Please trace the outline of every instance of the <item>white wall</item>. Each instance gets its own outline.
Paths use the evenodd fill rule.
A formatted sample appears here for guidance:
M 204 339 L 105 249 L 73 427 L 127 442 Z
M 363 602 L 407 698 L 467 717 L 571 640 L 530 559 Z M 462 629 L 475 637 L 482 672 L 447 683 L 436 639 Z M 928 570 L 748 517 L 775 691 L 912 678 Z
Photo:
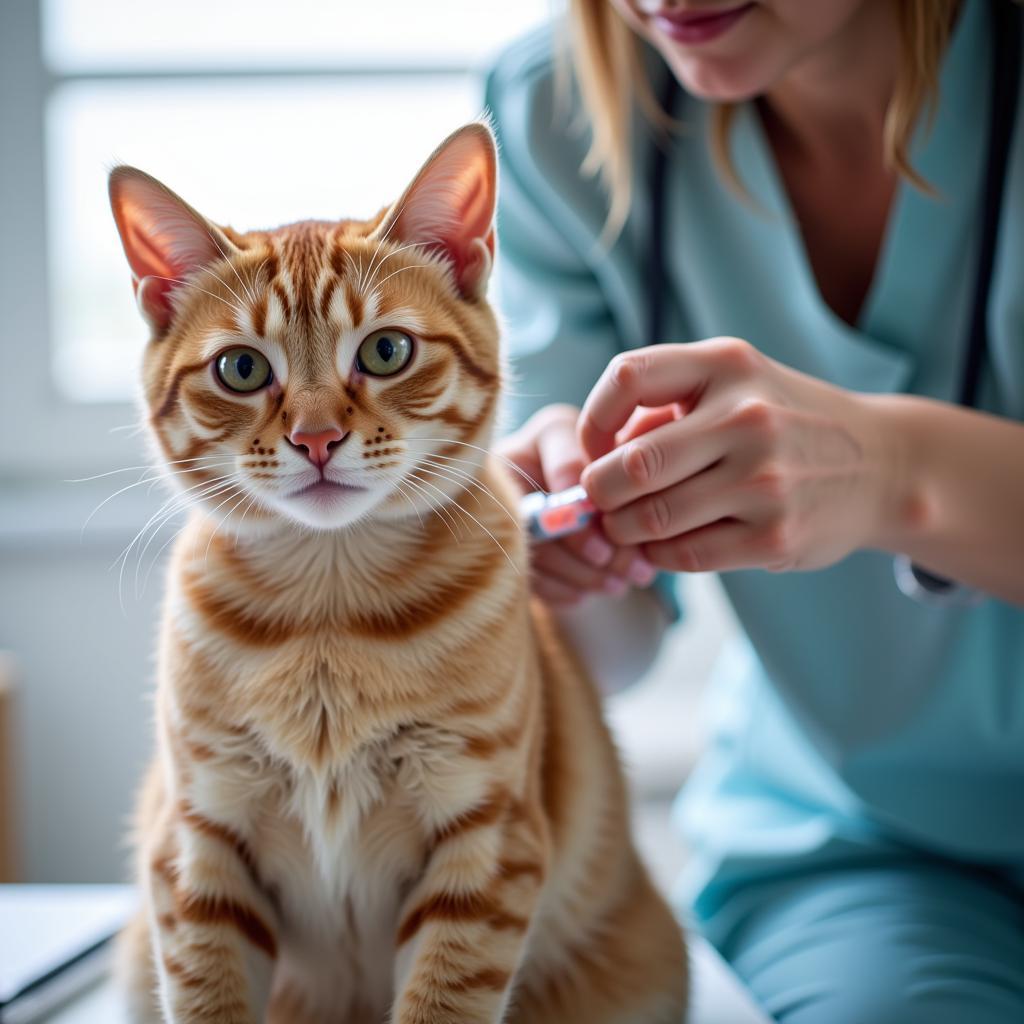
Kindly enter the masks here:
M 124 612 L 119 605 L 117 574 L 107 570 L 131 535 L 112 530 L 78 540 L 78 530 L 21 529 L 0 537 L 0 647 L 13 652 L 17 667 L 14 746 L 17 824 L 21 874 L 26 881 L 110 881 L 122 876 L 123 852 L 119 847 L 135 784 L 150 747 L 151 656 L 161 581 L 152 578 L 144 598 L 127 597 Z M 22 515 L 30 520 L 34 503 L 21 496 Z M 4 497 L 9 509 L 15 497 L 8 490 Z

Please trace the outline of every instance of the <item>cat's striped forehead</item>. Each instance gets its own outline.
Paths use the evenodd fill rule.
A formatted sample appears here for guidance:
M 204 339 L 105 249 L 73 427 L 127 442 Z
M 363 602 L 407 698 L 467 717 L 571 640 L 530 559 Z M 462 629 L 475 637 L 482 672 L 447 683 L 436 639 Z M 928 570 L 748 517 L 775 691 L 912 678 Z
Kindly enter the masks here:
M 496 323 L 486 301 L 467 306 L 454 287 L 450 268 L 444 259 L 419 246 L 394 244 L 370 236 L 378 220 L 363 222 L 306 221 L 267 231 L 240 232 L 224 229 L 236 250 L 195 279 L 180 295 L 178 316 L 169 335 L 152 346 L 148 361 L 164 380 L 169 365 L 210 357 L 217 348 L 242 341 L 260 341 L 282 384 L 298 372 L 309 382 L 355 353 L 338 351 L 356 344 L 368 332 L 386 327 L 402 329 L 420 337 L 443 335 L 452 341 L 465 368 L 488 368 L 488 372 L 472 374 L 476 382 L 497 381 L 498 337 Z
M 238 326 L 260 335 L 279 333 L 289 328 L 310 331 L 330 320 L 347 327 L 358 327 L 381 310 L 382 267 L 396 254 L 366 240 L 372 224 L 307 221 L 270 231 L 232 237 L 242 250 L 241 269 L 249 277 L 253 292 L 246 294 L 249 322 Z
M 468 326 L 465 316 L 459 314 L 449 269 L 443 260 L 417 246 L 395 245 L 368 237 L 377 222 L 335 222 L 307 221 L 264 232 L 225 232 L 237 248 L 230 258 L 214 266 L 185 300 L 174 346 L 186 349 L 198 335 L 205 335 L 207 349 L 231 335 L 263 340 L 280 349 L 288 364 L 307 373 L 323 372 L 323 357 L 330 355 L 344 337 L 390 325 L 422 335 L 440 327 Z M 190 314 L 192 309 L 202 312 L 206 320 Z

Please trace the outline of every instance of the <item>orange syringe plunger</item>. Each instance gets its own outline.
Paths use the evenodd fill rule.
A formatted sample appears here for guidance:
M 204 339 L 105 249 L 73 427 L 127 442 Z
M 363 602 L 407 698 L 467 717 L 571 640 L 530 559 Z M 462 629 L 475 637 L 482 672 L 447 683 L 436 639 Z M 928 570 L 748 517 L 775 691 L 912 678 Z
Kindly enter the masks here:
M 578 486 L 553 494 L 535 492 L 522 497 L 520 511 L 525 524 L 532 538 L 540 542 L 553 540 L 581 531 L 593 520 L 596 510 L 582 486 Z

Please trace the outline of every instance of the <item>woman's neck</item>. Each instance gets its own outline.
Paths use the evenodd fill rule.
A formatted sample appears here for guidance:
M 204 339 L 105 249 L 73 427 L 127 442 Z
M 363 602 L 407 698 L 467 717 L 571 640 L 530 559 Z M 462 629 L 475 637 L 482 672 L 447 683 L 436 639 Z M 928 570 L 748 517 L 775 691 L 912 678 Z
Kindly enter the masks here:
M 842 31 L 828 45 L 807 56 L 760 100 L 776 145 L 781 145 L 805 161 L 824 163 L 876 160 L 881 151 L 885 115 L 895 86 L 902 44 L 896 4 L 885 0 L 870 0 L 860 5 Z

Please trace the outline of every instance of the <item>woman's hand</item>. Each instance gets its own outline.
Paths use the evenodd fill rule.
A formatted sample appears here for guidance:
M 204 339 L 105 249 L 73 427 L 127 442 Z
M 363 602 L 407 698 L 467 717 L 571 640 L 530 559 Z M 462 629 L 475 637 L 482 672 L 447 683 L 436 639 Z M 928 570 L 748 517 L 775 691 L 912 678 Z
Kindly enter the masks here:
M 588 593 L 604 593 L 619 597 L 632 586 L 647 587 L 653 580 L 656 572 L 640 555 L 635 546 L 611 544 L 598 526 L 591 525 L 581 533 L 556 541 L 535 545 L 531 553 L 532 585 L 536 594 L 552 605 L 573 605 Z M 554 492 L 578 485 L 586 460 L 577 438 L 578 409 L 567 405 L 553 405 L 540 410 L 516 432 L 503 439 L 495 447 L 496 453 L 510 461 L 546 490 Z M 516 474 L 516 480 L 524 492 L 532 488 L 525 479 Z
M 577 426 L 581 447 L 590 463 L 581 475 L 583 484 L 602 514 L 602 529 L 617 546 L 640 545 L 649 562 L 664 569 L 697 572 L 755 567 L 779 571 L 825 567 L 858 548 L 876 545 L 885 524 L 906 512 L 895 508 L 904 458 L 894 438 L 885 437 L 863 397 L 803 375 L 767 358 L 742 339 L 720 338 L 688 344 L 667 344 L 623 353 L 612 361 L 586 401 Z M 633 424 L 632 438 L 616 448 L 626 425 Z M 643 421 L 660 420 L 653 430 Z

